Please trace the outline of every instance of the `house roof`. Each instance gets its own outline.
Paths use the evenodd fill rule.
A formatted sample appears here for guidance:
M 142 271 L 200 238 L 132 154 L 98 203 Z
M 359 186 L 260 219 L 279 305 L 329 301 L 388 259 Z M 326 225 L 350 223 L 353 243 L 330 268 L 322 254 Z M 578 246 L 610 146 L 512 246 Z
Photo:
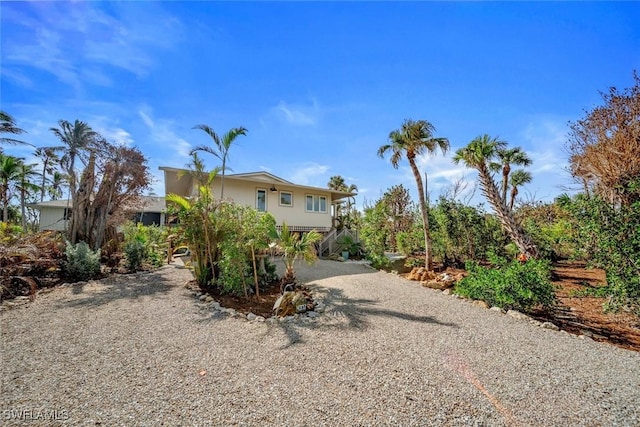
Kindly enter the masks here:
M 139 212 L 143 211 L 146 212 L 163 212 L 166 208 L 165 197 L 151 196 L 143 196 L 144 205 L 140 208 L 134 209 Z M 67 199 L 60 200 L 53 200 L 30 204 L 26 205 L 37 210 L 45 207 L 64 208 L 71 207 L 71 201 Z
M 231 174 L 225 175 L 225 180 L 234 180 L 251 182 L 274 185 L 278 184 L 285 185 L 310 191 L 315 191 L 330 192 L 332 201 L 333 201 L 355 196 L 357 193 L 339 191 L 326 188 L 309 186 L 296 184 L 265 171 Z M 166 176 L 167 172 L 182 173 L 189 172 L 185 169 L 161 166 L 159 169 L 165 172 L 165 190 L 169 193 L 186 194 L 190 185 L 190 180 L 186 179 L 173 183 L 177 188 L 169 190 Z

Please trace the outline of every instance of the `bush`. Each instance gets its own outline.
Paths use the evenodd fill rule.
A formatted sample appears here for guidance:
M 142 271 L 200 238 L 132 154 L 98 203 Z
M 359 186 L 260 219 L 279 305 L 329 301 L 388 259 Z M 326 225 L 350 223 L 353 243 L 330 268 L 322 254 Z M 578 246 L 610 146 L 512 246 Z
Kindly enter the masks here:
M 133 240 L 126 243 L 124 247 L 124 251 L 126 260 L 126 265 L 127 269 L 131 271 L 135 271 L 139 270 L 142 266 L 143 262 L 147 259 L 148 255 L 146 245 L 142 241 L 138 240 Z
M 75 245 L 67 241 L 65 253 L 67 258 L 64 264 L 64 271 L 67 278 L 76 281 L 85 281 L 97 277 L 100 273 L 100 250 L 92 251 L 86 242 L 79 242 Z
M 492 260 L 495 265 L 493 268 L 483 267 L 472 261 L 466 263 L 466 268 L 469 274 L 455 286 L 455 293 L 468 298 L 486 301 L 489 305 L 509 309 L 524 311 L 529 311 L 534 307 L 538 305 L 548 308 L 555 303 L 555 296 L 554 287 L 550 280 L 551 271 L 549 262 L 545 260 L 532 260 L 522 263 L 515 260 L 510 262 L 494 256 Z

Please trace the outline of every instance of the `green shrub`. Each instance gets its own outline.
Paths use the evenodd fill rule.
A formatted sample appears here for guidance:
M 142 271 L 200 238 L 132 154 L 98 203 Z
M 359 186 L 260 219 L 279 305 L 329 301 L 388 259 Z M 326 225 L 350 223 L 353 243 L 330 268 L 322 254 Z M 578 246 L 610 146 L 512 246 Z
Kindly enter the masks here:
M 466 263 L 466 268 L 469 274 L 455 286 L 455 293 L 468 298 L 486 301 L 490 306 L 496 306 L 506 309 L 513 309 L 527 312 L 536 306 L 551 307 L 555 302 L 554 286 L 550 281 L 550 263 L 545 260 L 532 260 L 522 263 L 516 260 L 509 262 L 501 258 L 493 257 L 494 267 L 484 267 L 472 261 Z
M 100 250 L 92 251 L 85 242 L 78 242 L 75 246 L 67 241 L 65 250 L 66 258 L 64 265 L 64 271 L 67 278 L 76 281 L 85 281 L 97 277 L 100 273 Z
M 124 250 L 126 261 L 126 266 L 129 271 L 135 271 L 139 270 L 142 266 L 143 262 L 147 259 L 148 253 L 146 246 L 142 241 L 138 240 L 133 240 L 125 243 Z

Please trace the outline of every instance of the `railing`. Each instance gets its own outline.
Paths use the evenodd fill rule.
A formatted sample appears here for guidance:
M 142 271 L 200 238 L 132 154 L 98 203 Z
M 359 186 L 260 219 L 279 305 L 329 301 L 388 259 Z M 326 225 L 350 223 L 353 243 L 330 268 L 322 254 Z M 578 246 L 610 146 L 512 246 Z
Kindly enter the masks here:
M 318 253 L 320 257 L 328 257 L 331 255 L 336 254 L 342 250 L 341 244 L 336 243 L 345 236 L 349 236 L 356 242 L 360 242 L 356 232 L 345 228 L 338 233 L 336 229 L 334 229 L 320 242 L 319 246 Z

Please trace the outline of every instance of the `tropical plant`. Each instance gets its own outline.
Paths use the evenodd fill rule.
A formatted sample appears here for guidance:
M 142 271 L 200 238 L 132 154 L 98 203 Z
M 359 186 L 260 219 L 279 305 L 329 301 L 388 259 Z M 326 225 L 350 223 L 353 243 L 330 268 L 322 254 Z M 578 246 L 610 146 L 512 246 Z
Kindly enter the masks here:
M 566 196 L 559 199 L 559 203 L 571 212 L 573 219 L 573 227 L 578 231 L 577 246 L 583 249 L 583 255 L 588 257 L 593 265 L 604 269 L 606 275 L 608 300 L 604 309 L 616 310 L 623 307 L 631 308 L 640 316 L 640 200 L 630 205 L 614 206 L 608 201 L 599 196 L 587 196 L 583 194 L 579 194 L 571 198 Z
M 514 204 L 517 196 L 519 192 L 518 188 L 523 185 L 532 182 L 532 176 L 530 172 L 520 169 L 513 171 L 509 178 L 509 183 L 511 188 L 509 206 L 509 211 L 513 211 Z
M 63 150 L 65 148 L 61 146 L 59 147 L 40 147 L 36 149 L 34 155 L 42 161 L 42 173 L 40 202 L 43 202 L 47 186 L 47 175 L 52 175 L 56 172 L 55 167 L 60 160 L 57 151 Z
M 60 161 L 65 170 L 70 188 L 71 197 L 75 196 L 78 178 L 75 167 L 77 158 L 84 162 L 87 158 L 88 152 L 95 140 L 99 136 L 87 123 L 77 120 L 72 125 L 69 121 L 63 120 L 59 120 L 58 124 L 59 128 L 49 128 L 53 133 L 64 145 L 62 150 L 63 154 Z
M 190 154 L 199 151 L 203 151 L 214 155 L 222 161 L 221 170 L 221 194 L 220 199 L 224 200 L 224 179 L 227 168 L 227 163 L 229 151 L 236 138 L 241 135 L 246 135 L 247 131 L 244 127 L 233 128 L 220 137 L 212 128 L 205 124 L 201 124 L 194 127 L 194 129 L 200 129 L 210 136 L 213 141 L 214 145 L 213 147 L 204 145 L 200 145 L 193 149 Z
M 190 199 L 174 194 L 168 194 L 165 199 L 175 206 L 180 224 L 180 234 L 190 249 L 192 257 L 192 266 L 196 280 L 203 291 L 208 291 L 214 285 L 219 274 L 218 263 L 220 256 L 220 250 L 219 245 L 222 238 L 217 226 L 217 212 L 221 204 L 214 200 L 211 189 L 211 185 L 219 170 L 215 169 L 209 173 L 207 182 L 197 186 L 197 193 Z
M 490 164 L 495 157 L 498 150 L 506 148 L 506 142 L 493 138 L 485 134 L 474 139 L 465 147 L 457 150 L 453 160 L 456 163 L 463 162 L 466 167 L 473 168 L 479 171 L 480 185 L 483 193 L 493 208 L 500 221 L 503 228 L 517 246 L 520 252 L 531 258 L 538 258 L 538 249 L 528 236 L 516 222 L 512 214 L 508 209 L 504 200 L 501 196 L 490 169 Z
M 551 270 L 549 262 L 545 260 L 530 260 L 524 263 L 517 260 L 507 261 L 501 258 L 492 257 L 493 267 L 484 267 L 473 261 L 467 262 L 466 269 L 469 275 L 456 284 L 455 293 L 468 298 L 486 301 L 489 305 L 509 309 L 528 311 L 539 305 L 546 308 L 551 307 L 556 302 L 554 285 L 550 282 Z
M 495 152 L 495 157 L 497 161 L 490 162 L 489 166 L 492 171 L 501 172 L 502 176 L 501 189 L 501 194 L 503 202 L 507 205 L 507 192 L 509 187 L 511 170 L 511 165 L 524 166 L 529 166 L 532 162 L 525 152 L 519 147 L 508 148 L 506 147 L 498 147 Z
M 0 153 L 0 200 L 2 201 L 3 211 L 3 222 L 8 222 L 9 216 L 9 206 L 10 200 L 13 196 L 12 192 L 15 188 L 15 184 L 19 180 L 21 164 L 22 164 L 22 159 Z
M 0 134 L 4 134 L 17 135 L 25 133 L 25 131 L 17 126 L 15 120 L 11 115 L 4 111 L 0 111 Z M 19 144 L 32 145 L 25 142 L 9 137 L 2 136 L 0 139 L 0 143 L 11 145 L 17 145 Z M 0 153 L 2 153 L 2 149 L 0 146 Z
M 57 171 L 53 171 L 52 177 L 50 186 L 48 186 L 47 191 L 51 200 L 57 200 L 61 198 L 63 193 L 62 190 L 63 185 L 67 182 L 66 175 Z
M 23 161 L 19 165 L 15 185 L 16 190 L 19 195 L 21 212 L 21 225 L 24 233 L 27 231 L 26 218 L 26 206 L 27 196 L 34 194 L 40 191 L 40 187 L 31 181 L 38 175 L 35 169 L 35 164 L 26 165 Z
M 386 208 L 384 200 L 379 200 L 372 206 L 365 205 L 362 223 L 360 230 L 360 236 L 367 258 L 371 261 L 374 268 L 383 268 L 387 267 L 389 263 L 389 259 L 385 256 L 386 244 L 389 235 Z
M 343 209 L 342 203 L 338 202 L 338 211 L 336 217 L 338 223 L 336 227 L 339 232 L 342 228 L 353 229 L 357 227 L 359 216 L 357 210 L 354 208 L 355 204 L 355 197 L 348 197 L 345 205 Z M 339 175 L 335 175 L 330 178 L 327 184 L 328 188 L 333 190 L 351 193 L 353 194 L 358 192 L 358 187 L 354 184 L 347 185 L 343 177 Z
M 315 230 L 310 231 L 302 234 L 291 232 L 287 224 L 284 221 L 279 231 L 274 225 L 269 233 L 283 252 L 283 261 L 285 265 L 285 274 L 281 281 L 281 288 L 284 289 L 286 285 L 295 283 L 296 279 L 295 275 L 294 266 L 295 261 L 299 259 L 303 259 L 309 264 L 313 264 L 318 258 L 316 251 L 315 244 L 322 239 L 322 235 Z
M 389 135 L 389 143 L 382 146 L 378 149 L 378 156 L 383 158 L 387 152 L 391 152 L 391 163 L 394 168 L 398 169 L 400 160 L 405 156 L 408 161 L 416 181 L 420 203 L 420 207 L 423 221 L 425 245 L 425 264 L 427 269 L 432 270 L 432 252 L 429 232 L 428 209 L 421 174 L 417 166 L 416 161 L 417 156 L 424 154 L 435 155 L 437 148 L 444 154 L 449 148 L 449 142 L 447 138 L 438 137 L 434 137 L 435 128 L 432 124 L 425 120 L 414 121 L 409 119 L 405 121 L 400 129 L 392 131 Z

